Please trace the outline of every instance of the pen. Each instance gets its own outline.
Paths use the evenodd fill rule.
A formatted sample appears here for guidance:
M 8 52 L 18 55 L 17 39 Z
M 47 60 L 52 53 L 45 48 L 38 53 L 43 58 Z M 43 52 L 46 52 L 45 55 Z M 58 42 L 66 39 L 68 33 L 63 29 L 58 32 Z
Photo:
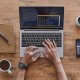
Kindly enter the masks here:
M 4 36 L 5 35 L 0 32 L 0 36 L 9 44 L 11 44 L 11 42 L 6 38 L 8 37 Z

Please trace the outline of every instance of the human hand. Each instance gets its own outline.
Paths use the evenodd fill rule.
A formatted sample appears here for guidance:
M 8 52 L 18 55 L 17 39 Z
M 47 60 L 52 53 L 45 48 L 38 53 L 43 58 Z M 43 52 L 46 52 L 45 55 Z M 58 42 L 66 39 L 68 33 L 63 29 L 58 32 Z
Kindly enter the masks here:
M 43 52 L 44 56 L 50 61 L 54 63 L 55 65 L 59 62 L 61 62 L 60 58 L 57 51 L 55 42 L 53 40 L 53 44 L 48 38 L 46 41 L 46 38 L 44 42 L 42 42 L 45 48 L 45 52 Z
M 27 64 L 27 65 L 31 64 L 31 63 L 36 61 L 40 56 L 39 51 L 36 50 L 39 49 L 35 46 L 31 46 L 27 47 L 27 48 L 25 52 L 25 54 L 23 58 L 23 63 Z

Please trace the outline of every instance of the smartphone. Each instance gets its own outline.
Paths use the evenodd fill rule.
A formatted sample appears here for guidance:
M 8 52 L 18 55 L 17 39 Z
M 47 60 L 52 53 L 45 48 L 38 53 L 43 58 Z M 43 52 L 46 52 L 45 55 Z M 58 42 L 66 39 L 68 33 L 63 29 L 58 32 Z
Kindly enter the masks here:
M 80 57 L 80 39 L 77 39 L 76 42 L 76 57 Z

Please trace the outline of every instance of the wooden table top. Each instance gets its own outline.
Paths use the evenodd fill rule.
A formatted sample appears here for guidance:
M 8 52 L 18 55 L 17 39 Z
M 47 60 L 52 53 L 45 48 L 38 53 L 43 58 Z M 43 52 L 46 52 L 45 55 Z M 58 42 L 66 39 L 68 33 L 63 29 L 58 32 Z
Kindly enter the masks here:
M 64 30 L 64 58 L 62 59 L 62 63 L 64 67 L 65 71 L 66 72 L 69 79 L 70 80 L 80 80 L 80 59 L 76 58 L 76 53 L 75 42 L 76 38 L 79 38 L 80 30 L 74 26 L 69 27 L 71 28 L 67 27 L 65 27 Z M 31 65 L 30 66 L 27 70 L 26 73 L 25 80 L 57 80 L 57 77 L 56 70 L 53 64 L 52 64 L 45 59 L 39 59 L 39 60 Z M 0 54 L 0 60 L 3 59 L 8 59 L 12 62 L 13 70 L 12 69 L 13 74 L 11 76 L 5 73 L 0 72 L 0 80 L 15 80 L 16 78 L 17 73 L 18 75 L 18 67 L 17 67 L 19 60 L 19 28 L 15 28 L 16 32 L 15 31 L 16 35 L 16 53 L 14 54 Z
M 76 43 L 76 39 L 79 38 L 80 38 L 80 29 L 76 27 L 75 22 L 76 17 L 79 16 L 80 16 L 80 0 L 68 0 L 70 1 L 66 0 L 43 0 L 43 2 L 40 0 L 35 0 L 28 3 L 23 2 L 19 0 L 3 0 L 1 1 L 0 2 L 0 23 L 14 24 L 13 25 L 15 26 L 16 42 L 16 53 L 14 54 L 0 54 L 0 60 L 3 59 L 8 59 L 12 62 L 13 70 L 12 69 L 13 74 L 11 76 L 5 73 L 0 72 L 0 80 L 15 80 L 18 73 L 18 67 L 17 67 L 19 60 L 19 30 L 20 32 L 19 27 L 19 19 L 18 10 L 19 6 L 23 6 L 30 5 L 31 2 L 32 7 L 33 6 L 44 6 L 44 4 L 49 6 L 64 6 L 64 35 L 64 58 L 62 59 L 62 63 L 64 67 L 64 69 L 67 75 L 69 80 L 80 80 L 80 58 L 76 58 L 76 46 L 75 48 Z M 25 80 L 57 80 L 57 75 L 55 67 L 51 63 L 44 59 L 40 59 L 35 63 L 31 64 L 29 68 L 27 69 L 25 77 Z M 4 4 L 4 8 L 3 6 Z M 7 6 L 8 5 L 10 6 Z

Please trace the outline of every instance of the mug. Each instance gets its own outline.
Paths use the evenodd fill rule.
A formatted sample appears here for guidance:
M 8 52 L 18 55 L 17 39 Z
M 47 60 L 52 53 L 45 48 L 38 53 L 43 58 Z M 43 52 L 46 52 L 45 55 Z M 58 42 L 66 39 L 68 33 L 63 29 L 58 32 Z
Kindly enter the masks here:
M 0 62 L 0 71 L 9 73 L 9 74 L 13 73 L 11 71 L 12 66 L 10 61 L 6 59 L 2 59 Z
M 80 16 L 76 18 L 76 24 L 80 29 Z

